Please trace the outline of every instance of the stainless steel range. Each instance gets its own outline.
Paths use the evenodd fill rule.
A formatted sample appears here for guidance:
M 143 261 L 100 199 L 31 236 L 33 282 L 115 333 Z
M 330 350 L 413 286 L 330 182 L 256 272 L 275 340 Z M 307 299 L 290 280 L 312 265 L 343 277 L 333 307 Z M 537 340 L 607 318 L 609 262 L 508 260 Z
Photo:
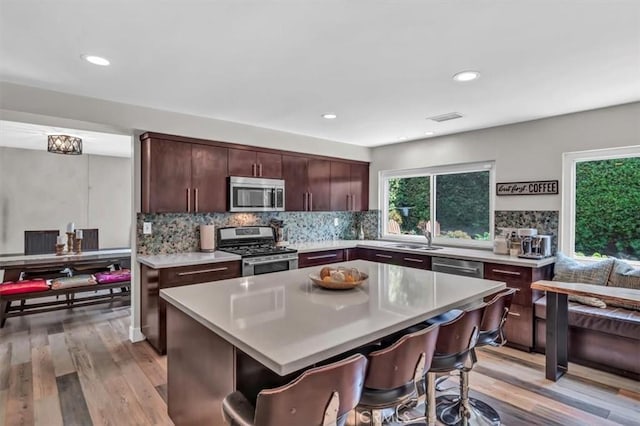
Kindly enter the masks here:
M 296 250 L 276 245 L 276 237 L 274 228 L 267 226 L 249 226 L 245 227 L 235 227 L 217 228 L 217 246 L 219 250 L 242 256 L 242 276 L 256 275 L 294 269 L 298 269 L 298 256 Z

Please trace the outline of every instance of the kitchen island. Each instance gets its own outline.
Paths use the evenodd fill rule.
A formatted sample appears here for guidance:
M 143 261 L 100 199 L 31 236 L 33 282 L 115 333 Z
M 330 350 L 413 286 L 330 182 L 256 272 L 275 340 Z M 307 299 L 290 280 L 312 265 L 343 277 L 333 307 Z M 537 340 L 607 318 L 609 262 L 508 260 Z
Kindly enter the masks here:
M 252 402 L 261 389 L 277 386 L 292 380 L 304 369 L 327 361 L 454 308 L 463 308 L 481 302 L 482 298 L 504 288 L 506 283 L 451 275 L 387 264 L 358 260 L 339 264 L 365 272 L 370 276 L 362 286 L 346 291 L 324 290 L 311 283 L 307 275 L 320 269 L 315 267 L 166 289 L 161 290 L 161 297 L 167 301 L 168 412 L 176 425 L 207 424 L 222 424 L 221 401 L 229 393 L 238 389 Z

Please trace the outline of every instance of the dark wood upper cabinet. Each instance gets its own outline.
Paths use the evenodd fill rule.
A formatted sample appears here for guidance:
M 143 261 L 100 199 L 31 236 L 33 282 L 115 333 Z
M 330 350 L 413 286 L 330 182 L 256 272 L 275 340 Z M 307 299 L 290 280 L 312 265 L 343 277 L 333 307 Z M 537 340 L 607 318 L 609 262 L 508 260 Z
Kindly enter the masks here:
M 308 176 L 309 198 L 309 211 L 331 211 L 331 160 L 309 159 L 308 164 Z
M 308 184 L 308 159 L 305 157 L 282 155 L 282 177 L 285 182 L 285 209 L 288 211 L 304 211 L 309 210 L 307 206 L 309 189 Z
M 227 181 L 228 172 L 227 167 L 227 148 L 194 144 L 192 144 L 192 151 L 191 160 L 192 164 L 191 183 L 194 192 L 193 197 L 193 211 L 198 212 L 221 212 L 226 211 L 228 186 Z
M 268 149 L 250 149 L 243 145 L 189 138 L 148 132 L 141 136 L 142 158 L 142 213 L 221 212 L 227 210 L 228 187 L 228 176 L 262 177 L 285 180 L 285 207 L 287 211 L 355 211 L 368 210 L 369 163 L 336 159 L 329 157 Z
M 282 175 L 282 155 L 278 154 L 237 149 L 230 148 L 228 155 L 229 176 L 238 176 L 259 177 L 280 179 Z
M 342 211 L 351 210 L 351 205 L 350 201 L 351 193 L 351 187 L 350 183 L 351 175 L 350 164 L 336 161 L 331 161 L 330 177 L 331 181 L 331 211 Z
M 191 212 L 191 145 L 158 139 L 143 139 L 142 144 L 142 212 Z
M 369 168 L 368 164 L 349 163 L 337 161 L 331 161 L 331 210 L 336 211 L 357 211 L 368 210 L 368 190 Z
M 369 206 L 369 164 L 358 164 L 352 163 L 350 166 L 350 182 L 351 204 L 351 210 L 356 211 L 364 211 L 368 210 Z
M 256 161 L 258 172 L 259 177 L 279 179 L 283 178 L 282 177 L 282 154 L 277 154 L 262 152 L 256 152 Z
M 147 138 L 142 140 L 142 212 L 166 213 L 195 212 L 226 212 L 227 176 L 227 148 L 157 139 Z

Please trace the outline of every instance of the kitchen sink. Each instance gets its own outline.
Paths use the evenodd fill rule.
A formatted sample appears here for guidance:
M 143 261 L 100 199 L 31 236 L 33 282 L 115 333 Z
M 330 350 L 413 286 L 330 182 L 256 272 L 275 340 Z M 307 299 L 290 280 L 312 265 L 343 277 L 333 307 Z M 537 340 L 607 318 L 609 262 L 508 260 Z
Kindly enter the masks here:
M 425 245 L 415 244 L 399 243 L 396 243 L 388 245 L 388 247 L 401 248 L 409 249 L 422 250 L 426 251 L 442 249 L 444 247 L 437 246 L 433 246 L 429 247 Z

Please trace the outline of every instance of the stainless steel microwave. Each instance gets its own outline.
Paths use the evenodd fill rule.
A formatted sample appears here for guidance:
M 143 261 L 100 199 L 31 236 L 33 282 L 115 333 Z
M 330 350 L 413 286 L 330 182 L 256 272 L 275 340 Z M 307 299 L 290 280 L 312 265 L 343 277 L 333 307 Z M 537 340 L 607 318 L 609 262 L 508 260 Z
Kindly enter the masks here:
M 229 212 L 284 211 L 284 206 L 285 184 L 284 180 L 259 178 L 239 177 L 229 177 Z

